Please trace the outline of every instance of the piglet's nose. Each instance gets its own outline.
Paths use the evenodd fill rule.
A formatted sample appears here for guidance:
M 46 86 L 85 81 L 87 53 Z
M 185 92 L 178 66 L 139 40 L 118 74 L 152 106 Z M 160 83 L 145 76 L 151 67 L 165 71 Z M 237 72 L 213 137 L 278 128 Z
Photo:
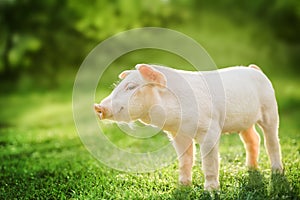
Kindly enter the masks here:
M 104 119 L 105 115 L 106 109 L 98 104 L 94 104 L 94 108 L 95 112 L 97 112 L 100 119 Z

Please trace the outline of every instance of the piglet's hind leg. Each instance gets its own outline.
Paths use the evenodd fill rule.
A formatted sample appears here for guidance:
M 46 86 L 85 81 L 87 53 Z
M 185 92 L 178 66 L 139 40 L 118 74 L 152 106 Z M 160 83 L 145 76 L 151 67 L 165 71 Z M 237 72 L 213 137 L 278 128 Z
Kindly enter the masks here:
M 246 151 L 246 165 L 251 169 L 257 169 L 258 165 L 259 148 L 260 144 L 260 139 L 259 135 L 255 129 L 255 126 L 253 126 L 248 129 L 244 131 L 240 132 L 240 137 L 244 144 Z

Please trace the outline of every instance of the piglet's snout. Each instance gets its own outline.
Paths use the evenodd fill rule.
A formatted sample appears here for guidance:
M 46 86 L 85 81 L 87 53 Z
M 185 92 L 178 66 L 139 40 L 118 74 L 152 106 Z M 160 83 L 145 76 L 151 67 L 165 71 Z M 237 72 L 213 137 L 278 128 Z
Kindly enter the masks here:
M 98 115 L 100 119 L 104 119 L 110 116 L 111 115 L 109 111 L 109 109 L 105 108 L 107 107 L 102 106 L 99 104 L 94 104 L 94 109 L 95 111 Z

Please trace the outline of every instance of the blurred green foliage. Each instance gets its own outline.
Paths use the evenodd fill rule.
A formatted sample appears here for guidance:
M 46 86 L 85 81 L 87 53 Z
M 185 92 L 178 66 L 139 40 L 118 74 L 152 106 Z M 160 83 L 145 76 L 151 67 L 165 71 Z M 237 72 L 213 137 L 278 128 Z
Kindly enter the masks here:
M 298 68 L 300 48 L 300 1 L 296 0 L 255 0 L 251 1 L 221 0 L 208 1 L 204 0 L 154 0 L 150 1 L 130 0 L 102 0 L 98 1 L 90 0 L 85 1 L 77 0 L 0 0 L 0 7 L 0 73 L 1 79 L 17 79 L 20 74 L 29 73 L 31 78 L 39 76 L 41 72 L 50 79 L 56 76 L 58 70 L 64 68 L 77 68 L 87 54 L 94 46 L 108 37 L 125 30 L 133 28 L 148 26 L 170 27 L 175 28 L 183 24 L 200 29 L 198 22 L 200 13 L 209 9 L 213 13 L 222 13 L 242 26 L 246 19 L 252 21 L 263 24 L 264 29 L 262 32 L 269 31 L 285 46 L 284 50 L 288 52 L 289 68 L 293 71 L 299 72 Z
M 151 26 L 161 26 L 168 19 L 175 16 L 170 7 L 165 3 L 159 0 L 149 1 L 130 0 L 128 1 L 115 1 L 103 0 L 99 1 L 61 0 L 5 0 L 0 2 L 0 21 L 1 25 L 0 36 L 1 41 L 0 49 L 1 55 L 0 72 L 8 75 L 13 71 L 13 75 L 29 68 L 42 68 L 49 71 L 59 67 L 64 67 L 77 66 L 81 63 L 91 46 L 120 31 L 136 27 Z
M 209 5 L 212 9 L 216 6 L 220 8 L 225 11 L 228 15 L 232 16 L 237 17 L 236 15 L 247 17 L 251 17 L 255 20 L 263 21 L 268 27 L 265 28 L 271 28 L 278 37 L 283 40 L 293 43 L 300 42 L 299 34 L 300 32 L 300 2 L 297 0 L 263 0 L 265 1 L 257 0 L 250 1 L 244 0 L 239 1 L 231 0 L 211 0 Z

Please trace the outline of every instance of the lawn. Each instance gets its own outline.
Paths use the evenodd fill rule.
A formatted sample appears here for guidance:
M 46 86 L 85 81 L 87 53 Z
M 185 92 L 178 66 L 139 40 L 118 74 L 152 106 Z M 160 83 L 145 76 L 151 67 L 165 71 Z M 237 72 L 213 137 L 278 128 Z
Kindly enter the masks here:
M 0 104 L 1 108 L 0 117 L 0 199 L 300 199 L 300 122 L 300 102 L 299 79 L 293 75 L 283 76 L 271 67 L 278 59 L 267 61 L 270 56 L 270 48 L 264 44 L 259 48 L 263 51 L 257 56 L 256 48 L 249 38 L 255 36 L 255 24 L 245 28 L 237 27 L 221 17 L 217 18 L 213 14 L 208 20 L 201 20 L 203 30 L 197 35 L 195 30 L 191 30 L 183 25 L 177 29 L 188 33 L 202 43 L 215 60 L 218 65 L 227 65 L 254 62 L 260 63 L 263 69 L 271 78 L 277 94 L 280 116 L 280 134 L 285 175 L 272 175 L 262 138 L 260 158 L 260 167 L 258 171 L 248 171 L 245 165 L 245 152 L 242 144 L 237 134 L 224 135 L 221 140 L 220 148 L 221 162 L 220 175 L 221 191 L 210 193 L 203 190 L 204 180 L 198 153 L 196 163 L 193 169 L 193 187 L 180 187 L 177 182 L 177 163 L 175 162 L 164 168 L 150 173 L 125 173 L 110 168 L 102 164 L 91 155 L 82 143 L 77 133 L 73 119 L 72 106 L 72 84 L 75 72 L 70 73 L 67 83 L 61 82 L 58 88 L 46 90 L 40 89 L 20 89 L 0 96 Z M 124 148 L 140 149 L 142 144 L 130 140 L 111 125 L 106 125 L 107 137 L 117 145 Z M 97 101 L 109 92 L 109 86 L 114 82 L 120 69 L 106 71 L 110 76 L 104 77 L 105 88 L 99 87 L 96 95 Z M 156 52 L 142 61 L 146 62 L 174 64 L 179 69 L 178 63 L 183 62 L 172 58 L 162 60 L 156 55 L 160 53 Z M 154 148 L 156 144 L 165 144 L 167 138 L 161 134 L 148 146 L 142 145 L 143 149 Z M 124 58 L 120 63 L 133 64 L 137 59 L 141 63 L 141 56 L 134 55 L 128 59 Z M 224 31 L 219 35 L 214 30 L 220 28 Z M 211 27 L 211 24 L 218 24 L 222 27 Z M 202 39 L 209 36 L 214 39 L 208 40 Z M 222 43 L 222 48 L 218 47 Z
M 96 198 L 113 199 L 191 199 L 199 198 L 206 199 L 211 197 L 225 199 L 299 199 L 300 180 L 299 131 L 299 93 L 289 92 L 294 90 L 299 84 L 298 80 L 283 80 L 275 78 L 274 84 L 278 91 L 278 99 L 281 116 L 280 134 L 285 170 L 285 176 L 271 176 L 268 159 L 264 148 L 261 144 L 260 170 L 256 172 L 248 171 L 244 165 L 245 155 L 242 144 L 236 134 L 223 136 L 221 143 L 221 168 L 220 173 L 221 191 L 212 195 L 203 190 L 203 176 L 199 159 L 194 167 L 193 187 L 180 187 L 177 183 L 177 162 L 154 172 L 141 174 L 120 172 L 104 166 L 90 155 L 81 142 L 77 134 L 72 117 L 72 107 L 70 99 L 71 93 L 63 91 L 56 91 L 23 93 L 14 93 L 0 97 L 0 104 L 2 108 L 0 132 L 0 157 L 1 161 L 0 188 L 0 199 L 30 199 L 34 198 L 67 199 L 73 198 L 78 199 Z M 126 148 L 126 144 L 116 140 L 116 143 Z M 110 133 L 113 135 L 121 133 Z

